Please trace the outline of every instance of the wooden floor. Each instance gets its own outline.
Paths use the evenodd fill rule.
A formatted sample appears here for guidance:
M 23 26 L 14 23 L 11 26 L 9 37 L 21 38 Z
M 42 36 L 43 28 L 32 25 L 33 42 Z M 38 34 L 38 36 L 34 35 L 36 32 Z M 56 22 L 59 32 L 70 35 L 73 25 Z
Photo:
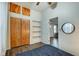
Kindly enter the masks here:
M 43 43 L 39 42 L 40 43 L 36 43 L 28 46 L 29 45 L 26 45 L 18 47 L 8 50 L 7 50 L 5 55 L 8 56 L 15 56 L 16 53 L 20 53 L 26 51 L 27 51 L 40 47 L 44 45 Z

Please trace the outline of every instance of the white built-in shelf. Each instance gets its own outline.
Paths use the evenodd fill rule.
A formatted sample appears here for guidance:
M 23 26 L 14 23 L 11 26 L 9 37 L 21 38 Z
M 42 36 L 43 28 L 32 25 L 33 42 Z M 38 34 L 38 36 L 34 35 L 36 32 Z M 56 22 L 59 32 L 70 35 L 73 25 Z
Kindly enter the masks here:
M 40 22 L 41 21 L 34 21 L 33 19 L 32 24 L 32 38 L 37 39 L 41 39 L 41 34 L 40 36 L 41 32 L 41 30 L 40 27 L 41 29 Z

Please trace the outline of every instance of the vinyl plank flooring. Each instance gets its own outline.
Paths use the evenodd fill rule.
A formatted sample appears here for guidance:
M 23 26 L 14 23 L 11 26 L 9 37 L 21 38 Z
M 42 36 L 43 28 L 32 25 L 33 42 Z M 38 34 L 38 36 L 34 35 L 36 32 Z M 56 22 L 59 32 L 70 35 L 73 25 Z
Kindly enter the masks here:
M 36 43 L 31 45 L 25 45 L 18 47 L 8 50 L 7 50 L 5 55 L 8 56 L 15 56 L 17 54 L 15 53 L 20 53 L 26 51 L 32 50 L 33 49 L 38 48 L 44 45 L 44 43 L 38 42 L 40 43 Z

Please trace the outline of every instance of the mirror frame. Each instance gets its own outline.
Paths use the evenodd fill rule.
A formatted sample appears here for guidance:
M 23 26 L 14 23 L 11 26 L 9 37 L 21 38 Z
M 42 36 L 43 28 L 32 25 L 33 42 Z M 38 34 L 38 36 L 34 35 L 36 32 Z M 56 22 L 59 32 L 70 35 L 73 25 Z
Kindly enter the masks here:
M 74 32 L 75 30 L 75 25 L 71 24 L 73 23 L 67 22 L 63 24 L 61 28 L 64 33 L 66 34 L 70 34 Z M 63 30 L 63 26 L 66 24 L 69 23 L 73 26 L 73 28 L 72 32 L 68 33 L 67 33 Z

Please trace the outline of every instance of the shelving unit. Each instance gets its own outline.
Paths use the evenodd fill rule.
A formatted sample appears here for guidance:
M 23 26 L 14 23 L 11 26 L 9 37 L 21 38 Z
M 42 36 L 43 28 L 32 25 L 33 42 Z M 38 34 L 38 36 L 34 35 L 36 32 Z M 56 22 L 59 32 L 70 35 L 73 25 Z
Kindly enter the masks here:
M 41 39 L 41 30 L 40 21 L 34 21 L 36 20 L 32 21 L 32 38 L 35 39 Z

